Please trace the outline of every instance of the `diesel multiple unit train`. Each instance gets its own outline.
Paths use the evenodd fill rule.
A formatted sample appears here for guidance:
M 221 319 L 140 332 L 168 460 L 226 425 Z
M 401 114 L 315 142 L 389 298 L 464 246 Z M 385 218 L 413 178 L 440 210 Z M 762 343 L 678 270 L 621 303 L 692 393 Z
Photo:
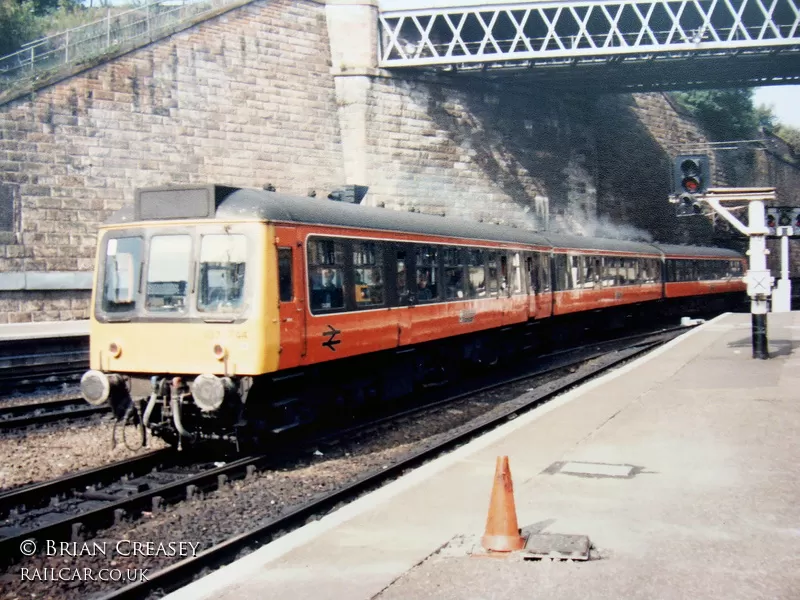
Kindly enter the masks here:
M 619 324 L 640 314 L 725 305 L 744 299 L 744 257 L 729 250 L 534 233 L 518 229 L 255 190 L 214 186 L 138 189 L 134 205 L 117 213 L 100 231 L 91 314 L 91 368 L 81 380 L 82 393 L 90 404 L 110 403 L 117 414 L 136 415 L 141 425 L 173 444 L 209 438 L 250 439 L 329 416 L 341 416 L 358 406 L 383 402 L 447 379 L 465 365 L 495 363 L 521 349 L 537 346 L 575 327 Z

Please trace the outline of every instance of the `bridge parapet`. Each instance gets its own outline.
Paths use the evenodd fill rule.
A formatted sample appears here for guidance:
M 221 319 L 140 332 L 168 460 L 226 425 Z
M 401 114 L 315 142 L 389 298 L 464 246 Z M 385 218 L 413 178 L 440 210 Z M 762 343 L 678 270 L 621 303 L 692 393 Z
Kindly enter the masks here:
M 466 0 L 446 6 L 432 0 L 415 2 L 383 0 L 381 4 L 379 63 L 381 67 L 434 67 L 464 70 L 531 67 L 575 66 L 585 64 L 649 63 L 689 58 L 743 57 L 746 61 L 754 58 L 773 59 L 777 53 L 791 54 L 795 63 L 800 55 L 800 8 L 791 0 L 571 0 L 536 2 L 504 2 L 482 3 Z

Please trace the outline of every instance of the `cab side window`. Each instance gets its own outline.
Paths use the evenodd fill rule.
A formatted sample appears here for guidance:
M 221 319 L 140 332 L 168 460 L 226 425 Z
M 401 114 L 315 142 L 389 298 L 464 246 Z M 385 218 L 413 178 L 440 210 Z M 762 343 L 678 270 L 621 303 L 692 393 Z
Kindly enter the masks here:
M 293 297 L 292 272 L 292 248 L 278 248 L 278 270 L 279 298 L 281 302 L 290 302 Z

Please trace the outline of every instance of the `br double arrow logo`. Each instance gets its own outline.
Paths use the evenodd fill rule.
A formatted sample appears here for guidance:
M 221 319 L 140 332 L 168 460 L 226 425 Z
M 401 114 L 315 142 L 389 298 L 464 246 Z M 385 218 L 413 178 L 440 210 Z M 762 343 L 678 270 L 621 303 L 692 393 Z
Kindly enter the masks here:
M 334 328 L 330 325 L 328 325 L 328 330 L 322 332 L 323 337 L 329 337 L 326 341 L 322 342 L 322 346 L 326 346 L 332 351 L 336 352 L 335 346 L 341 343 L 341 340 L 335 338 L 342 332 Z

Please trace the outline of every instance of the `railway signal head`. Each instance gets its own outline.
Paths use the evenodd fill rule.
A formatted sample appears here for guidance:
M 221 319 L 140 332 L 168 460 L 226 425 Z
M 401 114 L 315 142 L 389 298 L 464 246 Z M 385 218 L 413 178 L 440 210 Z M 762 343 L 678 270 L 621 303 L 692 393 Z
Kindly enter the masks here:
M 693 195 L 686 193 L 679 195 L 677 201 L 677 209 L 676 213 L 678 217 L 685 216 L 693 216 L 702 214 L 702 206 L 698 200 Z
M 775 209 L 767 209 L 766 219 L 765 224 L 768 230 L 768 235 L 776 235 L 776 232 L 778 224 L 778 220 L 777 215 Z
M 707 155 L 678 155 L 675 160 L 674 165 L 674 185 L 675 193 L 679 195 L 684 194 L 703 194 L 707 191 L 709 184 L 709 160 Z

